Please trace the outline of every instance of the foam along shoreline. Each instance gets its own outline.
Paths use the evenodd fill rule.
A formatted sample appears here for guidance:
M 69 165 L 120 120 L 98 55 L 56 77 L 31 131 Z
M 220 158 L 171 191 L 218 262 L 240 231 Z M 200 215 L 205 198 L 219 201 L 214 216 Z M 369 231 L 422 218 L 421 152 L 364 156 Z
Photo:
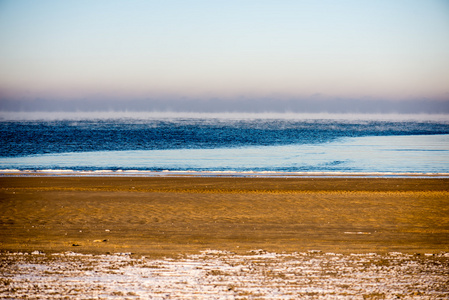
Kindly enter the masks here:
M 176 177 L 180 176 L 203 177 L 245 177 L 280 178 L 284 177 L 288 178 L 292 178 L 296 177 L 301 178 L 330 178 L 335 177 L 342 178 L 346 177 L 350 178 L 354 177 L 363 178 L 449 178 L 449 173 L 432 173 L 410 172 L 290 172 L 268 171 L 185 171 L 165 170 L 161 171 L 139 170 L 82 170 L 60 169 L 27 170 L 11 169 L 4 169 L 0 171 L 0 177 L 19 176 L 54 176 L 58 175 L 65 176 L 98 176 L 153 177 Z

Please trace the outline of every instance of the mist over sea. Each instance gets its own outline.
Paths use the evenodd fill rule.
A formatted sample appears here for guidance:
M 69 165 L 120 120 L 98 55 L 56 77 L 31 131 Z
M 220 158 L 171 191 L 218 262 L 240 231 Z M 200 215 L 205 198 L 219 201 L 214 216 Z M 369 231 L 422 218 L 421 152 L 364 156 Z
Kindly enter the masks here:
M 298 172 L 378 173 L 449 173 L 449 118 L 445 115 L 394 115 L 264 114 L 218 114 L 122 113 L 1 113 L 0 118 L 0 169 L 5 170 L 87 171 L 138 172 L 206 172 L 213 174 L 222 172 L 241 173 L 255 172 L 261 174 L 269 172 L 292 173 Z

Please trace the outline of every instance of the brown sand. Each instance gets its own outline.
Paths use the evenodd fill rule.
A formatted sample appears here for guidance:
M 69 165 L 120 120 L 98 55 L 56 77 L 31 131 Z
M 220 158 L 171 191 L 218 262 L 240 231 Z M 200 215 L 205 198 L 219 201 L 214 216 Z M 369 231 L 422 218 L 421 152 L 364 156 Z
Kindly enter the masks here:
M 193 253 L 206 249 L 229 250 L 237 253 L 259 248 L 278 253 L 313 250 L 345 253 L 376 252 L 435 253 L 449 250 L 449 179 L 426 178 L 386 179 L 351 178 L 239 178 L 164 177 L 4 177 L 0 178 L 0 251 L 25 251 L 101 253 L 129 252 L 150 255 L 170 255 Z

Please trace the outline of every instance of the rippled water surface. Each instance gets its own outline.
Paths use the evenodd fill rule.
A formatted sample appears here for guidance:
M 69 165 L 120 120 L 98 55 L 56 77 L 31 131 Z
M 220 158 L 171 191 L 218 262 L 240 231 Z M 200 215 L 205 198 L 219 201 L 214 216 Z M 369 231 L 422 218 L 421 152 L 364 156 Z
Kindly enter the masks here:
M 76 118 L 4 118 L 0 123 L 0 169 L 37 170 L 47 169 L 60 170 L 123 170 L 172 171 L 303 172 L 401 172 L 444 173 L 449 171 L 449 121 L 444 118 L 376 118 L 363 116 L 347 118 L 324 118 L 319 116 L 267 117 L 254 116 L 250 117 L 232 116 L 222 117 L 162 116 L 152 115 L 148 117 L 94 117 L 84 118 L 80 115 Z

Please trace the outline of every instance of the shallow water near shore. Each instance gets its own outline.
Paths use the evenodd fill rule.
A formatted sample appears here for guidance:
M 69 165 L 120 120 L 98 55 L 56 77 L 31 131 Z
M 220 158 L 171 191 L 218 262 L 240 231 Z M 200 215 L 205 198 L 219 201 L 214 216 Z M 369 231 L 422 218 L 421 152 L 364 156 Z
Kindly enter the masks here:
M 398 175 L 402 173 L 443 173 L 449 171 L 449 135 L 433 135 L 429 136 L 391 136 L 348 138 L 342 138 L 337 141 L 313 145 L 294 145 L 212 149 L 143 150 L 81 152 L 50 154 L 0 158 L 0 168 L 6 171 L 13 169 L 24 170 L 50 170 L 99 171 L 135 170 L 140 171 L 150 170 L 157 171 L 207 172 L 211 175 L 215 172 L 233 172 L 243 174 L 250 171 L 260 174 L 270 172 L 295 173 L 300 172 L 321 172 L 330 174 L 330 172 L 351 173 L 394 173 Z

